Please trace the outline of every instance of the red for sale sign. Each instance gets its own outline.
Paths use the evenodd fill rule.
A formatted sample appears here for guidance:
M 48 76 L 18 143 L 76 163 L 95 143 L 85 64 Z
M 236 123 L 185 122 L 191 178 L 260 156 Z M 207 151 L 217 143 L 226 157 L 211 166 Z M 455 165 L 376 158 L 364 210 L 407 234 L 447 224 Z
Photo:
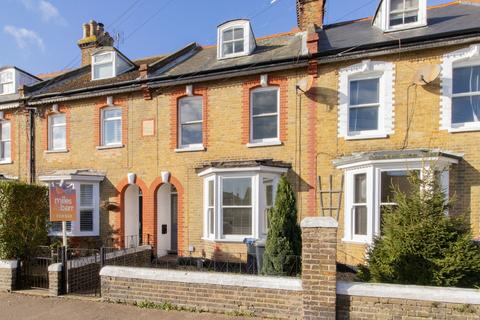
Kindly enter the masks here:
M 67 184 L 65 183 L 61 185 L 57 183 L 52 183 L 49 188 L 50 204 L 50 222 L 72 221 L 76 221 L 77 217 L 76 195 L 76 191 L 73 186 L 73 184 Z

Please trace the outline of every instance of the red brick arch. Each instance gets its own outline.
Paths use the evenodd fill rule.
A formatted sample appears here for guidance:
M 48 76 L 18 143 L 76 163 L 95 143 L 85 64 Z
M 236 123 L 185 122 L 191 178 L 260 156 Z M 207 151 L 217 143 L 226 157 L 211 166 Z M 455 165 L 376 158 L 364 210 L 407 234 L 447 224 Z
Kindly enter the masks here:
M 118 202 L 120 203 L 120 213 L 117 217 L 115 225 L 118 230 L 118 234 L 120 241 L 120 246 L 124 246 L 125 224 L 125 192 L 129 185 L 127 178 L 123 178 L 116 186 Z M 142 192 L 143 198 L 143 212 L 148 211 L 148 205 L 145 204 L 149 203 L 149 196 L 148 187 L 146 183 L 140 178 L 136 177 L 135 181 L 135 185 L 139 187 Z M 142 225 L 145 223 L 142 221 Z
M 153 234 L 153 245 L 156 249 L 157 245 L 157 229 L 157 204 L 156 197 L 158 189 L 164 184 L 163 180 L 158 176 L 151 184 L 149 190 L 149 197 L 151 200 L 152 207 L 151 205 L 152 210 L 148 212 L 148 217 L 146 216 L 147 212 L 144 211 L 144 220 L 147 224 L 144 224 L 144 230 L 149 230 L 149 233 Z M 177 189 L 178 199 L 177 225 L 178 229 L 177 239 L 179 251 L 184 250 L 184 227 L 185 223 L 184 210 L 184 189 L 182 185 L 178 179 L 170 175 L 169 183 L 173 185 Z

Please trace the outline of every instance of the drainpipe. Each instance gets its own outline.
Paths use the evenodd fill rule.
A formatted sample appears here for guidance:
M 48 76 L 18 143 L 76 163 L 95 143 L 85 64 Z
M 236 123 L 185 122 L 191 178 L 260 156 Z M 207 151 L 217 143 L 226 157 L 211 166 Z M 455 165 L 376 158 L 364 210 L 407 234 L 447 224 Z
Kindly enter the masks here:
M 28 103 L 29 102 L 25 101 L 25 108 L 28 112 L 29 120 L 29 133 L 28 137 L 29 141 L 29 165 L 30 179 L 29 179 L 31 184 L 35 183 L 36 177 L 36 165 L 35 156 L 36 158 L 35 149 L 35 119 L 37 108 L 33 107 L 28 107 Z

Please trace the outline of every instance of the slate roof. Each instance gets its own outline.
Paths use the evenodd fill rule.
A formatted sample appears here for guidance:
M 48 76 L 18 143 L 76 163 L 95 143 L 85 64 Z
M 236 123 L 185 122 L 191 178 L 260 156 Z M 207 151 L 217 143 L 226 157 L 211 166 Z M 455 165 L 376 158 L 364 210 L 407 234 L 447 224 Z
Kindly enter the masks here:
M 480 33 L 480 5 L 472 5 L 453 3 L 429 8 L 427 26 L 408 30 L 385 33 L 372 25 L 372 19 L 365 19 L 330 25 L 325 26 L 323 30 L 318 30 L 319 34 L 319 50 L 322 55 L 332 54 L 339 51 L 357 47 L 355 50 L 371 47 L 379 47 L 394 42 L 398 43 L 399 38 L 404 43 L 411 41 L 423 41 L 426 39 L 432 39 L 449 34 L 465 34 L 468 29 L 475 33 Z

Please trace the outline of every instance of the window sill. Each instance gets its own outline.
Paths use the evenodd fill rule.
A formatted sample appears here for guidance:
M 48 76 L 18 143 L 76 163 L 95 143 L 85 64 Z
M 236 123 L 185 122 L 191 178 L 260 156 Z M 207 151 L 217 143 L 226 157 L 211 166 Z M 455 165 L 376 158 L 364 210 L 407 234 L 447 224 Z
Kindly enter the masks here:
M 471 126 L 455 127 L 457 128 L 453 127 L 448 128 L 448 132 L 451 133 L 472 132 L 479 131 L 480 131 L 480 125 L 475 125 L 477 126 Z
M 218 239 L 202 237 L 201 240 L 207 241 L 215 243 L 234 243 L 243 244 L 245 238 L 253 238 L 255 237 L 248 236 L 246 236 L 240 239 Z M 259 240 L 266 240 L 266 238 L 262 237 L 254 239 L 258 241 Z
M 46 150 L 45 149 L 44 154 L 52 154 L 63 153 L 67 153 L 70 151 L 67 149 L 63 149 L 65 150 Z
M 367 245 L 371 243 L 369 240 L 362 240 L 348 239 L 342 238 L 341 242 L 342 241 L 344 243 L 350 244 Z
M 274 146 L 279 146 L 284 144 L 281 141 L 277 140 L 275 141 L 258 142 L 248 143 L 246 146 L 249 148 L 265 147 Z
M 68 232 L 66 233 L 67 237 L 98 237 L 99 235 L 99 233 L 91 232 Z M 48 235 L 50 237 L 62 237 L 63 235 L 64 234 L 60 231 L 61 232 L 49 232 Z
M 360 140 L 377 139 L 381 139 L 388 138 L 388 134 L 384 133 L 373 133 L 371 134 L 363 134 L 348 136 L 344 137 L 345 140 Z
M 126 146 L 122 144 L 118 144 L 120 145 L 115 145 L 101 146 L 97 146 L 96 149 L 99 150 L 116 149 L 123 148 Z
M 13 164 L 13 161 L 11 160 L 1 160 L 0 163 L 0 165 L 4 165 Z
M 193 152 L 206 151 L 206 149 L 202 144 L 201 146 L 187 147 L 183 148 L 179 148 L 175 149 L 175 152 L 179 153 L 186 152 Z

